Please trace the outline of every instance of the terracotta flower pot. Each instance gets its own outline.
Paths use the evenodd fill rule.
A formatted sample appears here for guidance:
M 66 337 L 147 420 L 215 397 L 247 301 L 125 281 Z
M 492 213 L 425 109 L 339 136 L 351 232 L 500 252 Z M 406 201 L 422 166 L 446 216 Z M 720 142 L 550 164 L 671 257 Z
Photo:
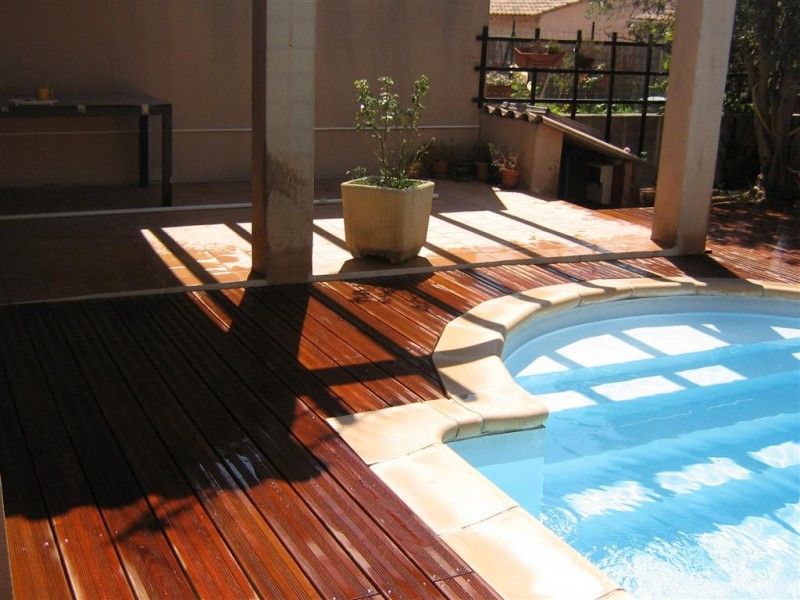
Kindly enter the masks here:
M 485 83 L 484 96 L 487 98 L 510 98 L 512 95 L 513 89 L 511 85 L 503 84 L 493 84 Z
M 558 53 L 550 53 L 526 51 L 518 48 L 514 48 L 515 62 L 519 67 L 536 68 L 548 68 L 556 66 L 561 62 L 564 54 Z
M 482 162 L 477 162 L 474 164 L 476 179 L 479 181 L 484 182 L 488 182 L 489 172 L 489 167 L 488 163 Z
M 505 169 L 501 168 L 500 171 L 501 182 L 501 186 L 506 189 L 512 189 L 516 188 L 518 181 L 519 175 L 519 171 L 510 169 Z

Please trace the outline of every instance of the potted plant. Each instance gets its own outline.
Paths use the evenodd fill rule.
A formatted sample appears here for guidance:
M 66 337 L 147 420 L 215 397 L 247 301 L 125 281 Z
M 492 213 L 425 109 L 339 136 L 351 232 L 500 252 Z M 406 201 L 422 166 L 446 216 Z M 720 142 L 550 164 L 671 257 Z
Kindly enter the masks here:
M 484 90 L 484 98 L 490 99 L 495 98 L 504 98 L 525 99 L 530 97 L 530 92 L 527 72 L 518 71 L 490 71 L 486 74 Z
M 430 144 L 427 154 L 427 160 L 429 167 L 430 174 L 436 178 L 445 178 L 449 176 L 450 170 L 450 164 L 453 152 L 451 146 L 441 141 L 433 140 Z
M 556 66 L 560 64 L 563 57 L 563 53 L 559 44 L 555 41 L 551 41 L 546 43 L 540 42 L 536 42 L 528 46 L 514 47 L 515 58 L 515 62 L 519 67 L 534 68 L 547 68 Z
M 487 182 L 489 178 L 489 166 L 491 159 L 489 151 L 489 146 L 484 142 L 476 142 L 473 151 L 475 163 L 474 162 L 475 175 L 477 180 L 483 182 Z
M 426 240 L 433 195 L 434 182 L 409 178 L 410 167 L 418 161 L 430 142 L 420 144 L 418 140 L 418 124 L 430 86 L 428 77 L 423 75 L 414 82 L 410 107 L 401 107 L 398 95 L 392 92 L 393 81 L 389 76 L 379 77 L 379 92 L 374 94 L 366 80 L 355 80 L 357 98 L 356 129 L 368 131 L 375 142 L 378 171 L 376 175 L 367 176 L 364 168 L 353 169 L 359 177 L 341 184 L 345 233 L 345 245 L 354 257 L 371 256 L 385 257 L 394 264 L 416 256 Z
M 519 174 L 517 167 L 517 156 L 512 154 L 506 154 L 489 143 L 489 148 L 491 156 L 492 164 L 498 170 L 500 177 L 502 187 L 506 189 L 512 189 L 516 188 L 518 182 Z

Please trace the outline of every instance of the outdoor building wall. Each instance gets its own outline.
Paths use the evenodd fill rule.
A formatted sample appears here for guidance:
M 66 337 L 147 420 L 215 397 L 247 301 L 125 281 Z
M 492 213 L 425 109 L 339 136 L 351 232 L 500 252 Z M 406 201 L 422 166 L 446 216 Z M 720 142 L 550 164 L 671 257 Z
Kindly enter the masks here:
M 355 99 L 353 80 L 363 78 L 372 80 L 381 75 L 391 75 L 402 98 L 407 101 L 412 82 L 423 72 L 431 79 L 431 92 L 423 118 L 424 134 L 448 143 L 470 143 L 478 139 L 478 111 L 472 99 L 478 92 L 478 74 L 473 68 L 480 63 L 480 43 L 476 38 L 488 20 L 489 0 L 388 0 L 366 3 L 355 0 L 333 2 L 319 2 L 317 35 L 316 172 L 318 176 L 338 176 L 358 165 L 370 166 L 374 163 L 372 146 L 366 142 L 366 133 L 354 131 Z
M 501 37 L 510 36 L 513 30 L 515 33 L 516 37 L 530 38 L 534 37 L 535 30 L 538 26 L 539 20 L 538 16 L 532 15 L 490 15 L 489 22 L 489 35 Z
M 563 142 L 563 133 L 545 125 L 537 125 L 521 120 L 481 113 L 481 140 L 492 144 L 505 154 L 517 156 L 517 165 L 520 172 L 518 185 L 519 189 L 526 190 L 541 198 L 555 198 L 558 190 L 558 180 Z
M 627 24 L 629 17 L 628 13 L 617 12 L 607 15 L 597 15 L 587 16 L 587 11 L 590 7 L 588 0 L 579 3 L 570 5 L 544 13 L 539 16 L 539 26 L 542 37 L 554 37 L 562 39 L 574 39 L 577 30 L 582 30 L 583 40 L 591 39 L 592 22 L 595 22 L 595 34 L 594 39 L 599 40 L 609 39 L 612 32 L 617 31 L 621 37 L 627 34 Z
M 35 87 L 49 82 L 57 94 L 141 92 L 173 102 L 174 114 L 174 181 L 246 178 L 250 167 L 250 73 L 251 3 L 246 1 L 226 2 L 179 0 L 160 2 L 152 0 L 77 1 L 37 0 L 3 0 L 0 4 L 0 95 L 32 96 Z M 138 181 L 138 125 L 135 118 L 0 120 L 0 185 L 20 185 L 93 183 L 133 183 Z M 151 171 L 153 178 L 160 176 L 159 117 L 151 120 Z M 53 136 L 53 131 L 74 133 Z
M 173 181 L 205 181 L 250 178 L 251 1 L 243 0 L 220 2 L 212 0 L 117 0 L 113 1 L 3 0 L 0 4 L 0 95 L 31 96 L 36 86 L 49 82 L 57 94 L 141 92 L 173 102 Z M 316 57 L 316 176 L 342 175 L 357 164 L 371 165 L 372 150 L 366 135 L 353 131 L 355 99 L 353 79 L 391 74 L 405 95 L 413 79 L 422 72 L 431 78 L 432 90 L 424 120 L 427 133 L 447 142 L 474 141 L 478 134 L 478 111 L 471 100 L 477 93 L 480 44 L 475 38 L 488 21 L 488 0 L 385 0 L 377 3 L 358 0 L 322 1 L 318 2 Z M 135 119 L 95 118 L 91 119 L 0 119 L 0 186 L 59 184 L 113 184 L 138 182 L 137 124 Z M 150 170 L 154 182 L 160 174 L 159 117 L 151 118 Z

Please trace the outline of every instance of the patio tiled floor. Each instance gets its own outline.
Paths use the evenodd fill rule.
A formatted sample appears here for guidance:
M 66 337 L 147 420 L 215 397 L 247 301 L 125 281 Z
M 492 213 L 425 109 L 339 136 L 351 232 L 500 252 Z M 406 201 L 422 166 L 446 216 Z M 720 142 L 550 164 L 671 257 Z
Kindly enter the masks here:
M 0 302 L 16 302 L 211 284 L 231 284 L 251 279 L 251 237 L 248 208 L 221 209 L 44 218 L 15 218 L 0 221 Z M 438 181 L 427 243 L 418 258 L 395 267 L 378 260 L 352 258 L 344 247 L 344 231 L 340 204 L 315 206 L 313 275 L 317 278 L 374 274 L 380 272 L 418 272 L 468 264 L 486 265 L 513 262 L 548 262 L 565 257 L 582 258 L 645 256 L 660 252 L 660 248 L 649 239 L 649 227 L 558 201 L 548 201 L 520 192 L 494 190 L 482 184 Z M 231 184 L 231 196 L 241 201 L 241 184 Z M 218 199 L 225 199 L 219 185 L 214 189 Z M 334 188 L 326 187 L 322 195 Z

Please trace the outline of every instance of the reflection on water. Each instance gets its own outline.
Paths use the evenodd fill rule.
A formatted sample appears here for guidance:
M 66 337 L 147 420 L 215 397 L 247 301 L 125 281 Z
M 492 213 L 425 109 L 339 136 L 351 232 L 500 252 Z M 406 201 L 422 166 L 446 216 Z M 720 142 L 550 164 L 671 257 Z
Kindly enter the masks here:
M 504 475 L 495 482 L 625 588 L 644 598 L 800 598 L 800 318 L 751 314 L 706 312 L 622 318 L 564 328 L 536 337 L 506 358 L 506 364 L 519 383 L 551 408 L 543 443 L 541 431 L 512 433 L 521 441 L 529 434 L 539 441 L 528 450 L 544 450 L 544 457 L 515 459 L 542 465 L 541 474 L 511 474 L 509 465 L 492 468 Z M 491 457 L 502 435 L 476 440 L 464 455 L 469 460 L 482 452 Z M 541 498 L 530 499 L 534 481 L 543 481 Z M 472 464 L 493 463 L 484 456 Z

